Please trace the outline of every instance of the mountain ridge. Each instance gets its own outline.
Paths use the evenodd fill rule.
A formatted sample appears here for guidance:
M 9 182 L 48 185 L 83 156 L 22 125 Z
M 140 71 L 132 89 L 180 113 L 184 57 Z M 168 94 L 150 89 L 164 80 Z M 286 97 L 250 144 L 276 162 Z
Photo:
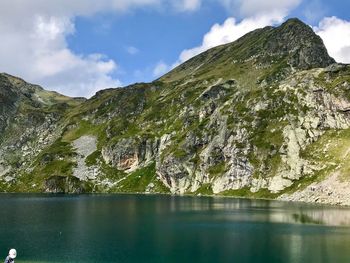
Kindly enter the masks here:
M 0 190 L 9 192 L 62 192 L 69 193 L 92 192 L 124 192 L 223 195 L 330 203 L 350 204 L 343 186 L 347 184 L 347 152 L 350 147 L 350 117 L 347 112 L 350 107 L 350 69 L 348 65 L 337 64 L 329 55 L 320 37 L 298 19 L 290 19 L 278 27 L 267 27 L 251 32 L 234 42 L 210 49 L 187 61 L 162 77 L 150 83 L 138 83 L 127 87 L 100 91 L 88 100 L 70 98 L 54 93 L 39 92 L 35 85 L 6 80 L 5 76 L 0 74 L 0 99 L 8 102 L 0 111 L 0 117 L 6 125 L 0 126 Z M 333 177 L 345 183 L 325 186 L 324 182 Z M 19 95 L 15 92 L 23 88 L 24 92 Z
M 215 47 L 196 56 L 190 59 L 159 79 L 165 81 L 171 78 L 172 72 L 178 75 L 182 75 L 181 70 L 188 67 L 191 68 L 191 63 L 197 65 L 204 62 L 200 61 L 202 57 L 206 58 L 207 66 L 215 60 L 221 59 L 222 53 L 226 53 L 225 59 L 230 56 L 237 63 L 243 63 L 247 60 L 253 60 L 255 66 L 261 67 L 268 66 L 273 63 L 273 59 L 278 57 L 279 67 L 287 68 L 291 66 L 301 69 L 307 69 L 319 67 L 325 67 L 335 63 L 335 60 L 329 56 L 321 38 L 314 33 L 311 27 L 305 24 L 298 19 L 294 18 L 288 20 L 278 27 L 273 27 L 269 26 L 250 32 L 233 42 Z M 228 66 L 232 60 L 228 62 L 220 60 L 221 64 L 226 63 Z M 276 36 L 280 36 L 279 41 L 276 41 Z

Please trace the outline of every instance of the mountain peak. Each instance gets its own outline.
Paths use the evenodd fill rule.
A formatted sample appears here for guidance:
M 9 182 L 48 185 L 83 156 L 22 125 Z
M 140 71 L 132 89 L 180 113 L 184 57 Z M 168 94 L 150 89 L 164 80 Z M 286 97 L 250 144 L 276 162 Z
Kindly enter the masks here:
M 281 26 L 286 25 L 294 25 L 305 26 L 309 26 L 303 22 L 303 21 L 298 18 L 294 17 L 295 18 L 290 18 L 286 20 L 286 21 L 281 24 Z
M 283 56 L 287 58 L 287 64 L 295 68 L 302 69 L 307 69 L 320 67 L 321 68 L 329 66 L 331 64 L 335 63 L 334 59 L 330 57 L 324 44 L 321 38 L 314 32 L 312 28 L 297 18 L 291 18 L 278 27 L 274 28 L 274 29 L 266 42 L 264 46 L 265 52 L 276 56 Z
M 243 67 L 244 64 L 248 68 L 253 67 L 257 69 L 275 71 L 293 68 L 293 69 L 304 70 L 314 68 L 324 68 L 336 62 L 328 53 L 326 48 L 321 38 L 314 32 L 312 28 L 297 18 L 290 18 L 278 27 L 273 27 L 269 26 L 259 29 L 250 32 L 233 42 L 210 49 L 194 57 L 181 65 L 161 78 L 164 81 L 169 81 L 178 80 L 189 75 L 196 76 L 204 75 L 205 78 L 212 75 L 216 77 L 224 77 L 236 71 L 233 67 Z M 238 77 L 236 75 L 232 75 L 233 79 Z

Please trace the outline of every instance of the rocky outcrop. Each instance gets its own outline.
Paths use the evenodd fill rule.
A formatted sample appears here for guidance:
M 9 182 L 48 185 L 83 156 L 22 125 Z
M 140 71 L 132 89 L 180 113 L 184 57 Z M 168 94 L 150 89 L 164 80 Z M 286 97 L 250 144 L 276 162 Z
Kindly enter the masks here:
M 279 27 L 271 31 L 271 36 L 267 41 L 263 49 L 269 56 L 280 57 L 287 56 L 287 64 L 295 68 L 303 69 L 318 68 L 323 68 L 335 63 L 335 60 L 329 56 L 322 40 L 318 35 L 316 35 L 310 26 L 306 25 L 298 19 L 293 18 L 288 20 Z
M 121 139 L 117 143 L 113 144 L 107 146 L 102 149 L 102 156 L 104 161 L 108 164 L 115 167 L 120 170 L 124 170 L 128 172 L 134 171 L 136 169 L 146 165 L 150 163 L 155 157 L 159 150 L 159 140 L 157 139 L 130 137 L 132 138 Z
M 97 146 L 96 145 L 97 141 L 95 136 L 83 136 L 74 141 L 73 142 L 73 147 L 75 148 L 75 152 L 78 154 L 76 158 L 77 165 L 73 170 L 73 176 L 83 181 L 96 179 L 96 178 L 99 174 L 99 167 L 95 165 L 94 166 L 90 166 L 88 167 L 85 162 L 86 162 L 86 158 L 97 150 Z
M 190 174 L 192 175 L 190 170 L 187 166 L 181 159 L 176 157 L 172 155 L 167 155 L 169 156 L 165 156 L 161 163 L 157 165 L 157 173 L 160 177 L 164 184 L 169 188 L 172 193 L 176 194 L 184 194 L 191 185 L 191 179 Z
M 325 179 L 319 182 L 312 183 L 302 190 L 299 190 L 291 194 L 285 194 L 281 195 L 278 199 L 286 201 L 308 202 L 324 204 L 343 205 L 350 206 L 350 183 L 342 178 L 339 171 L 332 174 Z
M 53 176 L 45 180 L 45 184 L 44 188 L 46 193 L 73 193 L 78 194 L 86 192 L 90 192 L 92 190 L 91 186 L 87 183 L 82 181 L 79 179 L 75 177 L 63 176 Z
M 182 108 L 175 120 L 183 123 L 181 130 L 175 130 L 158 138 L 148 138 L 137 136 L 131 136 L 117 140 L 102 149 L 102 155 L 105 162 L 113 167 L 129 173 L 141 168 L 154 161 L 156 162 L 156 173 L 165 186 L 169 188 L 172 193 L 180 194 L 197 192 L 203 185 L 211 185 L 211 189 L 214 194 L 218 194 L 232 190 L 249 189 L 252 194 L 266 189 L 273 194 L 277 194 L 287 189 L 303 178 L 311 175 L 320 169 L 320 165 L 315 164 L 306 158 L 302 154 L 308 146 L 318 140 L 327 129 L 346 129 L 350 127 L 349 118 L 346 110 L 349 105 L 347 99 L 327 91 L 316 84 L 316 79 L 326 71 L 317 69 L 298 73 L 289 77 L 272 88 L 266 87 L 264 82 L 260 84 L 262 89 L 271 90 L 275 95 L 271 98 L 264 95 L 262 101 L 260 97 L 253 99 L 251 93 L 241 93 L 237 81 L 232 79 L 226 82 L 221 79 L 214 82 L 199 93 L 195 100 L 199 102 L 198 106 L 188 105 Z M 259 124 L 261 111 L 275 115 L 273 107 L 281 111 L 276 113 L 280 116 L 271 130 L 261 130 Z M 268 151 L 263 150 L 259 156 L 260 146 L 256 141 L 260 132 L 269 132 L 280 136 L 279 142 L 271 142 Z M 243 101 L 248 103 L 247 97 L 254 106 L 237 113 L 236 105 Z M 232 126 L 230 114 L 239 121 Z M 279 163 L 270 164 L 268 159 L 274 157 Z M 260 143 L 270 143 L 270 138 L 264 137 Z M 200 129 L 192 130 L 193 125 L 198 122 Z M 244 120 L 251 117 L 250 123 Z
M 58 193 L 94 191 L 103 192 L 134 192 L 186 194 L 242 195 L 252 197 L 273 197 L 285 200 L 301 200 L 347 204 L 347 178 L 343 176 L 349 162 L 347 144 L 350 148 L 350 137 L 347 132 L 350 128 L 350 66 L 334 64 L 334 60 L 329 56 L 321 40 L 310 27 L 295 19 L 290 19 L 277 28 L 268 27 L 251 32 L 234 42 L 211 49 L 191 59 L 152 83 L 140 83 L 124 88 L 103 90 L 87 101 L 69 98 L 50 92 L 12 76 L 0 75 L 0 101 L 5 103 L 0 105 L 0 186 L 6 191 L 41 191 Z

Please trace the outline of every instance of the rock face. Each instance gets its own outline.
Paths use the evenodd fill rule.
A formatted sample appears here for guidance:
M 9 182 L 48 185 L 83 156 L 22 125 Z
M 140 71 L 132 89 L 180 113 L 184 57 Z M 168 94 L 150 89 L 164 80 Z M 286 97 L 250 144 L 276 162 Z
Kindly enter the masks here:
M 120 139 L 116 144 L 107 146 L 102 149 L 102 156 L 105 163 L 118 168 L 119 170 L 123 170 L 132 171 L 138 168 L 138 167 L 146 165 L 153 161 L 158 152 L 159 146 L 159 141 L 145 138 L 141 138 L 133 137 L 135 138 Z
M 93 166 L 87 167 L 86 163 L 85 162 L 86 158 L 97 150 L 96 141 L 96 137 L 92 136 L 81 136 L 81 137 L 73 141 L 73 145 L 77 154 L 77 158 L 76 159 L 77 165 L 74 169 L 73 172 L 73 176 L 83 181 L 87 180 L 88 179 L 95 179 L 97 176 L 99 172 L 98 166 Z
M 268 27 L 251 32 L 234 42 L 211 49 L 191 59 L 152 83 L 140 83 L 124 88 L 103 90 L 87 101 L 65 97 L 5 74 L 0 75 L 0 119 L 0 187 L 2 191 L 61 192 L 141 192 L 154 193 L 231 195 L 236 196 L 279 198 L 285 200 L 303 200 L 315 202 L 349 204 L 346 188 L 350 181 L 347 176 L 350 147 L 350 66 L 338 64 L 329 56 L 320 37 L 315 34 L 310 27 L 294 18 L 276 28 Z
M 290 19 L 278 28 L 272 29 L 271 35 L 263 48 L 268 55 L 276 57 L 280 57 L 287 56 L 287 64 L 288 64 L 295 68 L 302 69 L 307 69 L 319 67 L 326 67 L 336 62 L 335 60 L 329 56 L 321 38 L 313 32 L 312 28 L 304 25 L 304 23 L 297 19 Z

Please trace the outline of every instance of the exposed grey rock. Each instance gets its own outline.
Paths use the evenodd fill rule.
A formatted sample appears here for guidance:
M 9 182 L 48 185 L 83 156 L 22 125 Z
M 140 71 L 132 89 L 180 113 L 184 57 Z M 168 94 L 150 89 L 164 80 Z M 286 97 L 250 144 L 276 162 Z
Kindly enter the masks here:
M 115 144 L 110 145 L 102 149 L 102 156 L 105 162 L 115 167 L 120 170 L 124 170 L 130 172 L 138 168 L 148 164 L 152 161 L 159 150 L 159 139 L 139 138 L 129 138 L 127 139 L 121 139 Z
M 91 190 L 88 184 L 84 183 L 78 178 L 74 177 L 58 176 L 52 176 L 45 181 L 45 192 L 50 193 L 81 193 L 91 191 Z
M 341 131 L 350 128 L 350 112 L 348 66 L 337 64 L 328 54 L 321 40 L 310 27 L 295 19 L 290 19 L 279 27 L 267 27 L 253 31 L 234 42 L 211 49 L 191 59 L 153 83 L 139 83 L 125 88 L 100 91 L 86 102 L 53 93 L 9 75 L 0 74 L 0 115 L 0 185 L 14 190 L 20 182 L 22 189 L 53 192 L 120 191 L 124 181 L 132 184 L 141 178 L 143 192 L 154 193 L 165 187 L 173 194 L 220 194 L 243 189 L 259 196 L 265 193 L 277 195 L 288 188 L 297 186 L 303 179 L 332 166 L 339 171 L 347 160 L 347 153 L 333 164 L 318 159 L 313 154 L 319 150 L 309 149 L 332 131 Z M 280 197 L 289 200 L 303 200 L 346 204 L 347 194 L 340 179 L 332 185 L 326 177 L 324 182 L 314 183 L 302 190 Z M 28 185 L 23 185 L 32 173 L 37 175 L 38 182 Z M 335 144 L 329 140 L 320 150 L 324 155 Z M 55 174 L 50 174 L 44 169 L 50 165 Z M 73 140 L 77 134 L 83 134 L 79 139 Z M 95 136 L 90 135 L 89 128 L 93 129 Z M 85 160 L 89 156 L 89 164 L 89 168 Z M 146 171 L 144 177 L 138 171 Z M 328 183 L 335 189 L 327 188 Z
M 82 136 L 74 141 L 73 144 L 74 148 L 78 155 L 76 159 L 77 165 L 73 170 L 73 175 L 83 181 L 85 181 L 89 179 L 94 179 L 98 176 L 99 172 L 98 166 L 87 167 L 85 161 L 88 156 L 97 150 L 97 146 L 96 145 L 97 141 L 95 136 Z
M 309 202 L 313 202 L 327 204 L 339 205 L 343 205 L 350 206 L 350 183 L 343 180 L 338 172 L 337 172 L 320 182 L 315 182 L 306 187 L 305 189 L 297 191 L 292 194 L 285 194 L 279 197 L 280 200 L 293 201 Z

